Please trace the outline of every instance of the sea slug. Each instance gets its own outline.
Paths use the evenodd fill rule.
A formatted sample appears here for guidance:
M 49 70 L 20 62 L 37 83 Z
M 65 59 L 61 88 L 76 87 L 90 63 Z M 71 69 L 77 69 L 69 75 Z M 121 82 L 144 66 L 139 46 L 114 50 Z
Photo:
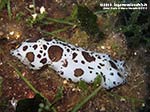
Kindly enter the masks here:
M 14 50 L 11 50 L 11 54 L 16 57 L 23 63 L 29 67 L 30 69 L 37 70 L 41 69 L 44 65 L 48 65 L 53 69 L 62 77 L 66 79 L 71 80 L 74 82 L 78 82 L 78 81 L 82 80 L 88 83 L 92 83 L 97 76 L 99 75 L 102 77 L 101 86 L 107 89 L 110 89 L 125 83 L 126 82 L 127 74 L 126 69 L 125 71 L 124 61 L 117 60 L 113 60 L 109 55 L 92 51 L 86 50 L 80 47 L 75 46 L 59 40 L 53 39 L 46 39 L 42 38 L 34 41 L 31 39 L 29 39 L 22 43 L 19 47 Z

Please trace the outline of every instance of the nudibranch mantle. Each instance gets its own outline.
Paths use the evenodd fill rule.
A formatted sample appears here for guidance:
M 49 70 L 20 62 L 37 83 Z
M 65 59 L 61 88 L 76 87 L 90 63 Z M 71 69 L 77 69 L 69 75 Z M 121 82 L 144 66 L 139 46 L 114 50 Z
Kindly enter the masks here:
M 11 54 L 16 57 L 23 63 L 29 67 L 30 69 L 37 70 L 41 69 L 44 65 L 48 65 L 53 69 L 62 77 L 68 80 L 72 80 L 73 82 L 77 82 L 81 80 L 82 80 L 88 83 L 92 83 L 99 74 L 102 78 L 101 86 L 107 89 L 110 89 L 120 85 L 126 82 L 127 74 L 127 73 L 124 66 L 124 61 L 110 59 L 112 58 L 108 55 L 103 53 L 99 53 L 92 51 L 86 50 L 80 47 L 75 46 L 59 40 L 53 39 L 48 40 L 43 38 L 34 41 L 29 39 L 22 43 L 19 47 L 14 50 L 11 50 Z

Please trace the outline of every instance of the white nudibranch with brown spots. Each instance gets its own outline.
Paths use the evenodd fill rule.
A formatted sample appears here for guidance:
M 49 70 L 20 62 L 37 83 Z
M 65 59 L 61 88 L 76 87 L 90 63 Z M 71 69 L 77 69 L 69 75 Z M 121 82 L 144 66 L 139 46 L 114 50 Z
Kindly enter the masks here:
M 126 81 L 127 73 L 124 66 L 124 61 L 115 60 L 111 59 L 109 55 L 86 50 L 80 47 L 77 47 L 73 45 L 54 39 L 52 39 L 48 40 L 43 38 L 34 41 L 30 39 L 29 39 L 21 44 L 16 50 L 12 50 L 11 53 L 12 55 L 17 57 L 20 61 L 26 65 L 31 69 L 35 70 L 39 70 L 41 68 L 45 65 L 48 65 L 53 69 L 62 77 L 66 79 L 71 80 L 74 82 L 78 82 L 78 81 L 82 80 L 88 83 L 92 83 L 97 76 L 99 74 L 102 78 L 101 86 L 107 89 L 110 89 L 114 87 L 118 86 L 122 84 Z

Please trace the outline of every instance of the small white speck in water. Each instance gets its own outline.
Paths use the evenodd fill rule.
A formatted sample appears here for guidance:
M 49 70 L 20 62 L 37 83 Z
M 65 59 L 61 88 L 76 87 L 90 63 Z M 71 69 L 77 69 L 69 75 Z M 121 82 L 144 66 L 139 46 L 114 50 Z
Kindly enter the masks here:
M 11 104 L 16 111 L 17 102 L 19 101 L 15 100 L 14 96 L 10 101 Z
M 20 34 L 16 34 L 16 38 L 17 40 L 20 36 Z
M 43 14 L 45 11 L 45 9 L 43 5 L 40 9 L 40 14 Z
M 68 83 L 67 80 L 64 80 L 63 83 L 65 85 Z
M 135 57 L 137 54 L 137 52 L 134 52 Z
M 30 3 L 29 8 L 34 8 L 34 6 L 35 5 L 31 4 Z
M 142 103 L 142 107 L 145 107 L 145 103 Z
M 35 20 L 37 16 L 36 12 L 35 14 L 32 14 L 33 20 Z
M 101 49 L 105 49 L 105 46 L 101 46 Z
M 13 34 L 16 32 L 12 31 L 8 33 L 11 35 L 15 35 Z
M 0 62 L 0 66 L 1 65 L 4 63 Z

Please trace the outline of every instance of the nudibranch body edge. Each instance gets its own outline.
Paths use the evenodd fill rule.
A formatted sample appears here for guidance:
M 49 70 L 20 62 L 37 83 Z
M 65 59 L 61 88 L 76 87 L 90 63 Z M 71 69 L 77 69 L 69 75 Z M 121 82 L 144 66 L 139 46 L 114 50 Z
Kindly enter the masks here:
M 77 47 L 71 44 L 58 40 L 54 39 L 48 40 L 42 38 L 35 41 L 30 41 L 30 39 L 23 42 L 22 43 L 19 47 L 14 50 L 11 50 L 11 54 L 19 59 L 23 64 L 27 65 L 30 69 L 37 70 L 41 69 L 44 65 L 48 65 L 53 69 L 62 77 L 68 80 L 72 80 L 73 82 L 77 82 L 81 80 L 82 80 L 88 83 L 92 83 L 99 74 L 102 78 L 101 86 L 107 89 L 110 89 L 118 86 L 125 83 L 126 82 L 127 74 L 126 70 L 124 66 L 124 61 L 110 59 L 112 58 L 109 55 L 92 51 L 86 50 L 80 47 Z

